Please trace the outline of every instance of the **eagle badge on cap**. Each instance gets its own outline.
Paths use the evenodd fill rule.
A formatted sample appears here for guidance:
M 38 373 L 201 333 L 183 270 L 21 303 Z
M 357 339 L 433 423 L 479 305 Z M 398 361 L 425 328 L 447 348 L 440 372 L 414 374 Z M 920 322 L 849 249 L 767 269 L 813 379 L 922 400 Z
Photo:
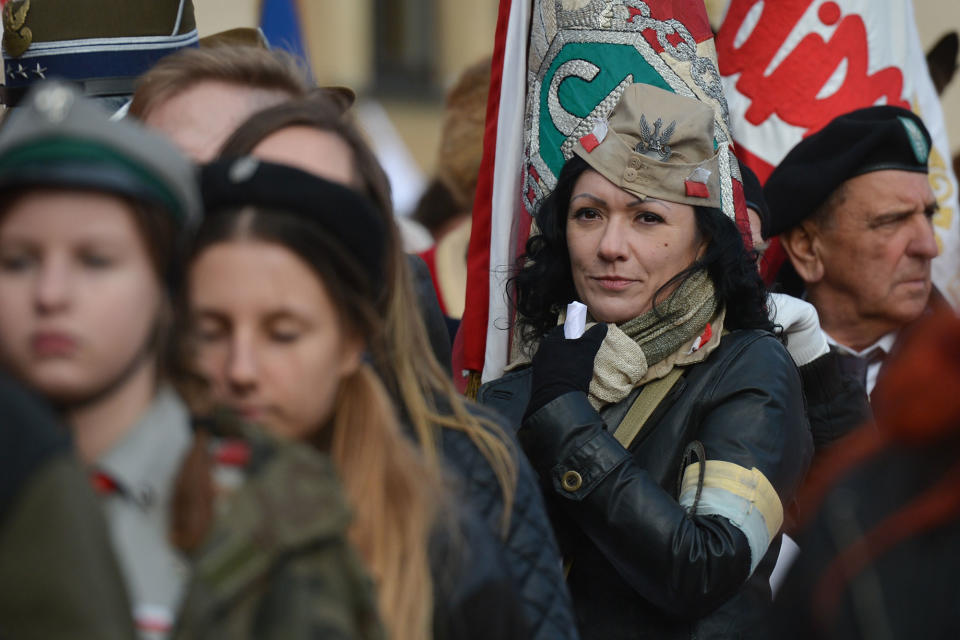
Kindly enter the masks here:
M 641 141 L 635 146 L 635 150 L 639 153 L 643 153 L 656 152 L 662 161 L 667 161 L 671 155 L 672 151 L 669 142 L 676 128 L 677 123 L 674 119 L 662 132 L 660 131 L 663 124 L 662 118 L 658 118 L 654 123 L 653 131 L 650 130 L 650 126 L 643 114 L 641 114 L 640 123 L 640 131 Z
M 237 183 L 247 182 L 256 172 L 260 165 L 259 159 L 251 156 L 246 156 L 240 158 L 233 163 L 229 170 L 229 177 L 232 182 Z
M 75 95 L 65 86 L 61 84 L 54 84 L 44 87 L 37 92 L 34 98 L 35 109 L 51 123 L 60 123 L 65 119 L 75 101 Z

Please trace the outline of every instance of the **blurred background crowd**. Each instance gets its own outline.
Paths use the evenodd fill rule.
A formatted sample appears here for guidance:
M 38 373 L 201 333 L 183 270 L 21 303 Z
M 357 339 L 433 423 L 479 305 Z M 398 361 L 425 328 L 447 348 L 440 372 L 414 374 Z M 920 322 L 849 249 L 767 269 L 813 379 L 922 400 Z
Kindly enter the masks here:
M 4 120 L 0 124 L 0 640 L 26 638 L 536 638 L 950 638 L 960 632 L 956 545 L 960 522 L 960 207 L 955 172 L 960 160 L 959 5 L 889 0 L 908 20 L 872 13 L 857 0 L 774 3 L 753 1 L 438 0 L 73 0 L 2 0 Z

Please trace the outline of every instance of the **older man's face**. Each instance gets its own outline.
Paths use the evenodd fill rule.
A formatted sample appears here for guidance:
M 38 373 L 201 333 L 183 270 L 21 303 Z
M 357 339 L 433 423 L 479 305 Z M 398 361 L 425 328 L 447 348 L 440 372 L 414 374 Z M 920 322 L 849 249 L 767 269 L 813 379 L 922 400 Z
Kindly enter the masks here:
M 839 316 L 889 332 L 917 318 L 925 308 L 931 289 L 931 261 L 939 253 L 930 220 L 938 207 L 926 174 L 897 170 L 882 170 L 851 178 L 844 184 L 845 197 L 826 222 L 818 226 L 817 233 L 824 278 L 816 285 L 816 301 L 836 308 L 821 310 L 821 315 Z

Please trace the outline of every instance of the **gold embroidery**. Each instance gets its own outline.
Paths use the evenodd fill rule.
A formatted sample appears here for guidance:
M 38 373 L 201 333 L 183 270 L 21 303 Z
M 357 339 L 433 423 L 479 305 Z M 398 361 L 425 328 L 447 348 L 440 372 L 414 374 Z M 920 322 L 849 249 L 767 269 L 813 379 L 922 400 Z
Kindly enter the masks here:
M 9 0 L 2 10 L 3 32 L 2 42 L 7 55 L 14 57 L 19 57 L 27 50 L 32 42 L 32 30 L 24 24 L 30 8 L 30 0 Z
M 952 246 L 945 246 L 945 238 L 955 237 L 959 215 L 957 194 L 949 165 L 935 143 L 931 147 L 928 165 L 929 169 L 928 178 L 939 207 L 932 220 L 939 254 L 952 250 Z M 945 274 L 944 278 L 936 284 L 947 297 L 953 300 L 960 299 L 960 275 L 949 276 Z M 916 97 L 911 102 L 912 110 L 922 118 L 924 117 Z

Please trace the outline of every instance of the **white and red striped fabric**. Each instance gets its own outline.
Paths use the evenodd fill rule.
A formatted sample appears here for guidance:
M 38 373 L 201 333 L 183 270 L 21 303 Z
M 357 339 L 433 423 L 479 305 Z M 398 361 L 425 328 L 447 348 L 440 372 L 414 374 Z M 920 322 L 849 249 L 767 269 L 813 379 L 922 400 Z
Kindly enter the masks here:
M 490 325 L 497 322 L 508 323 L 510 314 L 505 285 L 508 275 L 504 269 L 491 269 L 491 265 L 512 265 L 518 244 L 524 241 L 530 227 L 521 231 L 518 200 L 524 143 L 523 125 L 527 85 L 527 36 L 532 4 L 529 0 L 501 0 L 500 4 L 488 102 L 483 156 L 475 200 L 468 260 L 468 278 L 465 308 L 461 326 L 462 342 L 462 369 L 472 371 L 486 371 L 484 361 L 497 362 L 502 370 L 508 349 L 508 331 L 487 331 Z

